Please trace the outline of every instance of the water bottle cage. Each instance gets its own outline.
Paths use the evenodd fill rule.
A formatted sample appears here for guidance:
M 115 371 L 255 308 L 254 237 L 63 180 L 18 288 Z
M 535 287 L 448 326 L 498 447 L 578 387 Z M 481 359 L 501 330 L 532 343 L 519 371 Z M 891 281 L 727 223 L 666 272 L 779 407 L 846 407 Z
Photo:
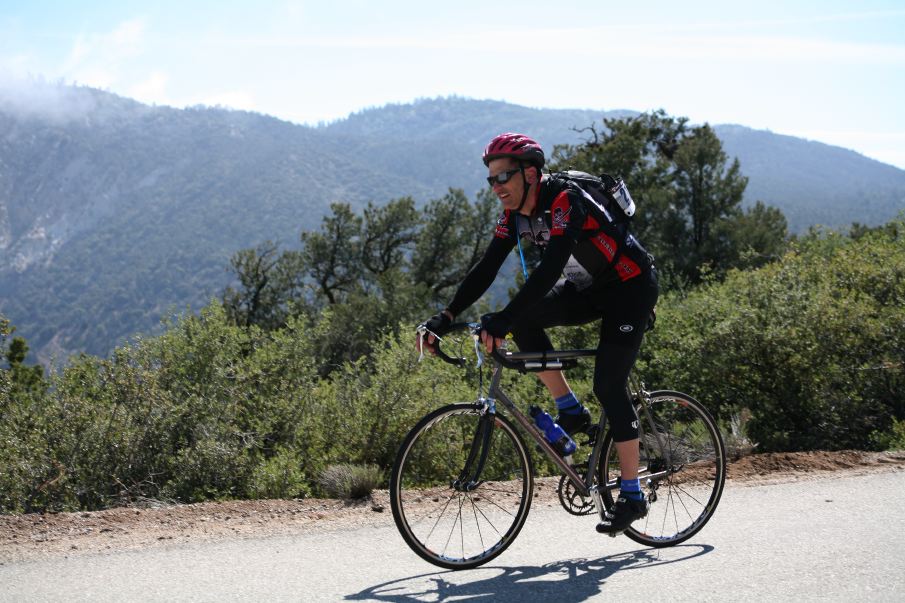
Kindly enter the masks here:
M 529 411 L 534 420 L 535 424 L 547 442 L 563 457 L 569 457 L 577 448 L 577 444 L 558 424 L 553 421 L 552 417 L 538 407 L 532 406 Z

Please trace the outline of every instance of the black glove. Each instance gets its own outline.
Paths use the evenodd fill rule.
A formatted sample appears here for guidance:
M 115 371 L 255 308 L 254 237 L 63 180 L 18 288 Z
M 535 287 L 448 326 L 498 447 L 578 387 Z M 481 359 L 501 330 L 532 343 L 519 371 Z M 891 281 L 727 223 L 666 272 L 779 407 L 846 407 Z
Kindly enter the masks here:
M 504 312 L 486 314 L 481 317 L 481 328 L 495 338 L 504 338 L 510 331 L 512 320 L 508 313 Z
M 435 315 L 423 323 L 422 323 L 425 328 L 436 335 L 439 336 L 445 335 L 449 330 L 452 319 L 446 314 L 442 312 Z

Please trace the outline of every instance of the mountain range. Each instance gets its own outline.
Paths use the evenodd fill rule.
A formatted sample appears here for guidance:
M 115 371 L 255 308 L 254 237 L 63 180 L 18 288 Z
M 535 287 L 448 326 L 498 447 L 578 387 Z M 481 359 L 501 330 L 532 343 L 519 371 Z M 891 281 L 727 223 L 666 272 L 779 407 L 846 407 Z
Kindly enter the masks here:
M 297 125 L 261 114 L 206 107 L 179 109 L 148 105 L 92 88 L 46 84 L 22 91 L 0 89 L 0 312 L 11 320 L 43 362 L 79 351 L 103 355 L 133 334 L 154 331 L 166 316 L 205 305 L 229 283 L 228 261 L 233 252 L 270 240 L 294 246 L 301 231 L 316 228 L 332 201 L 345 201 L 356 207 L 410 195 L 422 203 L 456 186 L 471 196 L 484 186 L 480 151 L 489 138 L 503 130 L 531 132 L 545 147 L 583 141 L 582 129 L 605 118 L 635 115 L 630 111 L 557 110 L 522 107 L 502 102 L 454 97 L 422 100 L 365 110 L 333 123 L 311 126 Z M 744 203 L 762 200 L 783 210 L 793 231 L 800 232 L 815 224 L 843 228 L 855 221 L 870 225 L 883 224 L 905 208 L 905 171 L 841 148 L 737 125 L 713 126 L 730 157 L 738 157 L 749 182 Z

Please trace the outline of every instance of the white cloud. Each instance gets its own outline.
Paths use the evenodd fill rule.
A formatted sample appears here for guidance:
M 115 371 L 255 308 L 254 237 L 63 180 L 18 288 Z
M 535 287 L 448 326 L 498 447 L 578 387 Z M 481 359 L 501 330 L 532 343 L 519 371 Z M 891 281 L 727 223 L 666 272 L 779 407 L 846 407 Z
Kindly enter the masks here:
M 72 47 L 62 66 L 63 71 L 70 71 L 77 68 L 86 58 L 90 53 L 91 44 L 86 40 L 85 36 L 81 35 L 76 36 Z
M 306 7 L 304 2 L 296 1 L 285 1 L 282 6 L 282 13 L 279 14 L 281 21 L 285 22 L 287 20 L 295 22 L 302 22 L 309 14 L 309 9 Z
M 166 73 L 159 71 L 154 71 L 148 77 L 129 88 L 127 95 L 140 101 L 145 103 L 168 104 L 167 93 L 167 86 L 169 82 L 169 77 Z
M 563 29 L 495 30 L 476 32 L 430 32 L 419 35 L 375 35 L 272 37 L 219 37 L 206 40 L 210 44 L 231 48 L 284 49 L 303 49 L 312 48 L 366 50 L 406 49 L 415 50 L 451 50 L 461 52 L 480 52 L 487 47 L 487 41 L 492 40 L 495 47 L 519 47 L 527 39 L 557 40 L 543 51 L 548 56 L 590 56 L 651 58 L 662 61 L 666 57 L 683 60 L 717 58 L 727 60 L 838 62 L 905 63 L 905 45 L 845 42 L 820 38 L 762 35 L 728 35 L 724 32 L 716 35 L 699 31 L 683 32 L 671 27 L 642 29 L 633 26 L 609 28 L 596 27 Z
M 724 60 L 791 61 L 802 61 L 826 63 L 850 62 L 891 63 L 905 63 L 905 45 L 865 44 L 796 37 L 734 36 L 730 37 L 714 36 L 707 38 L 678 37 L 662 39 L 657 43 L 644 45 L 640 50 L 643 56 L 654 58 L 670 57 L 684 59 L 711 59 L 718 57 Z
M 60 73 L 64 78 L 86 84 L 103 88 L 107 88 L 115 86 L 131 75 L 125 67 L 127 61 L 141 54 L 144 48 L 146 22 L 144 18 L 136 18 L 121 22 L 109 32 L 88 35 L 80 34 L 76 37 L 72 47 L 60 69 Z
M 141 18 L 137 18 L 120 23 L 111 33 L 106 36 L 110 43 L 119 51 L 138 48 L 144 40 L 144 36 L 146 25 L 145 19 Z
M 32 67 L 33 63 L 32 57 L 26 54 L 17 54 L 13 55 L 0 57 L 0 81 L 7 78 L 24 78 L 34 71 Z

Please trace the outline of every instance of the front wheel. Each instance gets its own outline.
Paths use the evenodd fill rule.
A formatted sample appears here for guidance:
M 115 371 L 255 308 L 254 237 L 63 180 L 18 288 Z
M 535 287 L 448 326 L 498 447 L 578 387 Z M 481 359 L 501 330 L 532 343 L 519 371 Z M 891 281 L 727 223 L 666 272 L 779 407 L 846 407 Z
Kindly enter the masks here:
M 639 479 L 651 506 L 647 517 L 636 521 L 624 534 L 640 544 L 656 547 L 672 546 L 683 542 L 701 530 L 713 514 L 721 496 L 726 477 L 726 453 L 720 433 L 710 413 L 698 402 L 688 395 L 671 391 L 651 392 L 648 407 L 650 417 L 639 405 L 640 445 Z M 604 503 L 609 510 L 614 505 L 613 490 L 618 488 L 620 476 L 619 463 L 612 435 L 607 433 L 598 470 L 598 480 L 607 486 L 603 493 Z
M 449 569 L 468 569 L 486 563 L 504 551 L 520 532 L 530 508 L 533 486 L 531 460 L 523 441 L 508 419 L 499 415 L 482 415 L 482 404 L 454 404 L 435 410 L 423 418 L 408 434 L 398 452 L 389 483 L 391 504 L 394 520 L 405 542 L 419 555 L 430 563 Z

